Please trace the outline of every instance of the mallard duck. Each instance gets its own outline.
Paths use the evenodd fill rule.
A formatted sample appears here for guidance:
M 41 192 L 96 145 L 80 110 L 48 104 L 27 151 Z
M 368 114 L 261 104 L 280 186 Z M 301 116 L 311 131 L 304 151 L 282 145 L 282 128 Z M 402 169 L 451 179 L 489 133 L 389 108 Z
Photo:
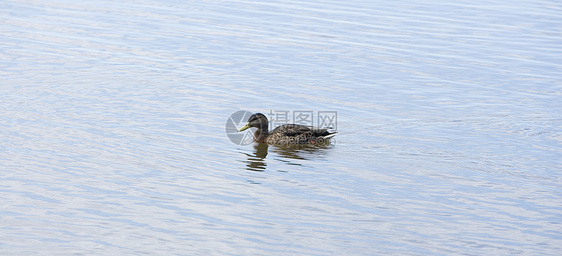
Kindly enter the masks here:
M 264 143 L 282 145 L 307 144 L 316 144 L 327 143 L 329 139 L 336 135 L 338 132 L 329 132 L 328 129 L 320 128 L 313 128 L 308 126 L 293 124 L 287 124 L 277 127 L 270 132 L 268 130 L 268 120 L 266 116 L 260 113 L 257 113 L 250 116 L 246 125 L 237 131 L 240 132 L 253 127 L 257 128 L 254 134 L 254 141 L 260 143 Z

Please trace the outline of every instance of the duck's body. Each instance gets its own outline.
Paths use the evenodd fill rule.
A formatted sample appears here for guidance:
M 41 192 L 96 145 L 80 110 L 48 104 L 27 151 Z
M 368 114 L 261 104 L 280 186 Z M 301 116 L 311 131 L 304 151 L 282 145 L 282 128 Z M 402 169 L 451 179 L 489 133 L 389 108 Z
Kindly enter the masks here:
M 309 144 L 320 144 L 327 143 L 331 137 L 335 136 L 337 132 L 329 132 L 328 129 L 313 128 L 308 126 L 293 124 L 288 124 L 277 127 L 270 132 L 268 130 L 268 121 L 266 116 L 260 113 L 256 113 L 249 117 L 247 124 L 238 131 L 240 132 L 252 127 L 258 128 L 257 129 L 254 134 L 254 141 L 260 143 L 264 143 L 282 145 Z

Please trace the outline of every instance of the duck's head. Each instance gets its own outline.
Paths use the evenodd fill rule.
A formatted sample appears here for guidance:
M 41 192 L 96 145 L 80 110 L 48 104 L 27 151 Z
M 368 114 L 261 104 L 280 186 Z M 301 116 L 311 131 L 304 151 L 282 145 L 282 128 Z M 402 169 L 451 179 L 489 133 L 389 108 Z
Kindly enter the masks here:
M 237 131 L 240 132 L 246 130 L 252 127 L 255 127 L 259 129 L 267 129 L 268 125 L 268 120 L 266 116 L 260 113 L 256 113 L 256 114 L 251 115 L 248 120 L 248 121 L 245 126 L 244 126 L 240 129 Z

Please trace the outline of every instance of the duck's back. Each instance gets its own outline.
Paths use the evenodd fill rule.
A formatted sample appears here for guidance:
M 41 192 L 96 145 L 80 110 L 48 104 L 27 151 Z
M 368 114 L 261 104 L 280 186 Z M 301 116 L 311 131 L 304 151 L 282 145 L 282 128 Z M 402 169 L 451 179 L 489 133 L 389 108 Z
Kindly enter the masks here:
M 266 141 L 271 144 L 299 144 L 314 143 L 314 140 L 318 138 L 328 138 L 335 133 L 331 133 L 326 129 L 315 128 L 308 126 L 293 124 L 287 124 L 278 127 L 271 131 Z

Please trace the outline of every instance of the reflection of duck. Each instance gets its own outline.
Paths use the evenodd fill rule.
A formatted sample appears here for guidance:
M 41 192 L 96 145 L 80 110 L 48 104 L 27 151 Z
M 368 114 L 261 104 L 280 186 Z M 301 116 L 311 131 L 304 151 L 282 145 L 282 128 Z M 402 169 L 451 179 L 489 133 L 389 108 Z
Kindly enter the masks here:
M 291 145 L 273 146 L 273 152 L 277 154 L 274 156 L 273 161 L 278 161 L 293 166 L 303 166 L 303 160 L 308 160 L 317 158 L 321 158 L 327 154 L 332 147 L 332 144 L 298 144 L 296 145 Z M 246 170 L 253 171 L 266 171 L 268 164 L 266 160 L 268 153 L 269 144 L 263 143 L 257 143 L 253 145 L 255 150 L 253 153 L 245 152 L 240 152 L 247 157 L 247 160 L 243 161 L 246 165 Z
M 246 161 L 247 165 L 247 170 L 254 171 L 265 171 L 267 164 L 265 161 L 265 159 L 268 153 L 268 144 L 260 143 L 262 144 L 255 144 L 254 148 L 256 149 L 255 153 L 251 154 L 247 153 L 243 153 L 247 156 L 248 160 Z
M 254 141 L 260 143 L 264 143 L 280 145 L 311 144 L 324 144 L 328 142 L 331 137 L 335 136 L 338 132 L 329 132 L 328 129 L 313 128 L 308 126 L 293 124 L 288 124 L 280 126 L 269 132 L 268 129 L 268 120 L 266 116 L 260 113 L 257 113 L 250 116 L 246 125 L 239 130 L 239 132 L 243 131 L 251 127 L 257 128 L 254 135 Z

